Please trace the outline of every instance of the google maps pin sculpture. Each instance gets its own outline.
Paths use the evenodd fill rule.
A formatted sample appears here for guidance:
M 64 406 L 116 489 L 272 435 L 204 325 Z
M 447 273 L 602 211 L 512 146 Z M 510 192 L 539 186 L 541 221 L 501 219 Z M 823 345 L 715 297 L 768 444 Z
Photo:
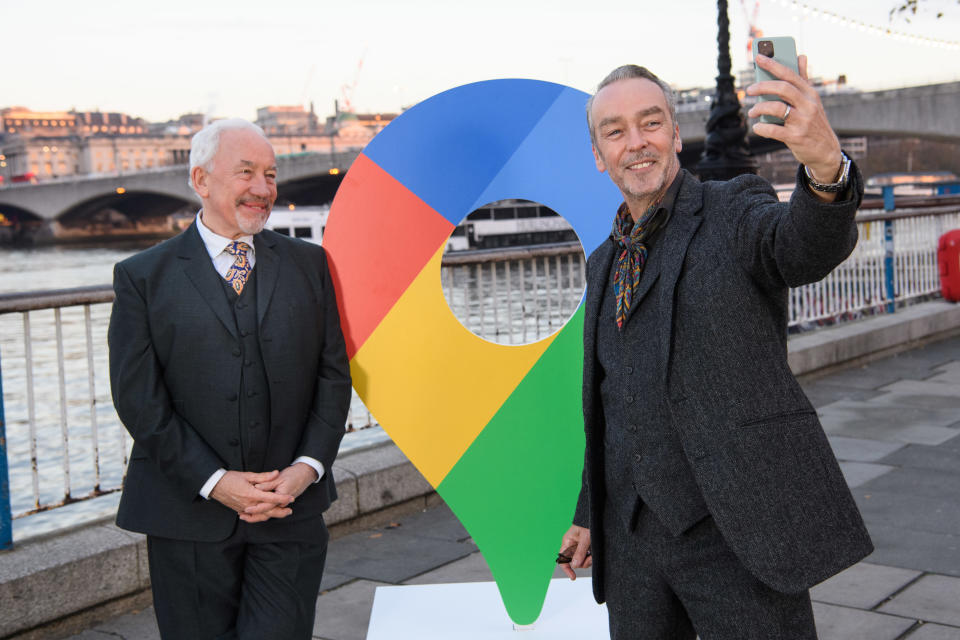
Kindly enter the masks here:
M 580 485 L 584 445 L 581 400 L 583 303 L 558 333 L 529 345 L 496 345 L 472 334 L 450 313 L 441 288 L 440 263 L 449 235 L 469 212 L 496 199 L 519 198 L 540 202 L 567 218 L 588 254 L 609 235 L 609 217 L 600 212 L 614 210 L 622 198 L 612 184 L 594 168 L 585 116 L 586 94 L 563 85 L 531 80 L 496 80 L 460 86 L 430 98 L 397 117 L 363 150 L 345 176 L 331 208 L 323 241 L 331 260 L 355 389 L 380 424 L 461 520 L 488 563 L 510 618 L 519 625 L 531 624 L 540 614 L 552 574 L 558 541 L 570 525 Z

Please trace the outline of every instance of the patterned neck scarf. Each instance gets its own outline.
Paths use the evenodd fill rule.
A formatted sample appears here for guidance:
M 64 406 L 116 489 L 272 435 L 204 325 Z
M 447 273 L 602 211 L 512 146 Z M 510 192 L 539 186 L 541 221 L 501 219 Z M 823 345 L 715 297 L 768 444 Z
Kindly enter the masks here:
M 645 241 L 659 225 L 662 216 L 657 216 L 662 200 L 662 196 L 646 210 L 635 223 L 625 202 L 619 209 L 613 223 L 612 237 L 621 249 L 617 259 L 613 283 L 616 306 L 616 319 L 618 330 L 622 330 L 624 321 L 630 310 L 632 296 L 638 285 L 647 259 L 648 251 Z

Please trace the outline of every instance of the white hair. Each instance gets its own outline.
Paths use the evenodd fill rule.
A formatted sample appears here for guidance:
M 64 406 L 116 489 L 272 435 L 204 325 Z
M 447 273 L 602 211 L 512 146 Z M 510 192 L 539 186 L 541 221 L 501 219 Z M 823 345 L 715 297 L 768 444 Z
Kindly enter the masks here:
M 193 169 L 198 166 L 203 168 L 207 171 L 211 171 L 213 167 L 213 160 L 219 148 L 221 132 L 228 130 L 249 130 L 255 132 L 267 140 L 266 135 L 261 127 L 243 119 L 237 118 L 232 118 L 215 121 L 209 124 L 196 133 L 192 138 L 189 159 L 188 183 L 196 192 L 196 186 L 193 182 L 192 175 Z

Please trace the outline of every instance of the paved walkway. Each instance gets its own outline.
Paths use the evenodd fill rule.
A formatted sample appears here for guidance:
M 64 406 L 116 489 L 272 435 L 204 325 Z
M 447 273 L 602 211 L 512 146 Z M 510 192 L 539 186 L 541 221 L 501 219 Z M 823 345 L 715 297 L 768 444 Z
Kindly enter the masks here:
M 812 596 L 821 640 L 960 640 L 960 336 L 856 368 L 804 382 L 804 387 L 816 407 L 876 544 L 876 551 L 866 560 L 813 589 Z M 365 637 L 375 589 L 378 585 L 443 583 L 492 580 L 489 570 L 464 529 L 446 507 L 442 506 L 398 520 L 390 525 L 349 535 L 330 542 L 327 569 L 318 603 L 314 638 L 326 640 L 361 640 Z M 76 640 L 152 640 L 158 638 L 151 608 L 138 613 L 119 617 L 72 637 Z

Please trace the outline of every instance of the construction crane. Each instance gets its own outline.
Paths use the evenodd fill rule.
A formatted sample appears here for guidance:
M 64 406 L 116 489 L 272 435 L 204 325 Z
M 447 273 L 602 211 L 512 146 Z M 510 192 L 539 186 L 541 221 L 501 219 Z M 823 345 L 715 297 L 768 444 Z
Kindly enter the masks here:
M 757 17 L 760 4 L 760 0 L 755 0 L 751 14 L 748 10 L 746 0 L 740 0 L 748 26 L 748 33 L 749 35 L 746 47 L 747 51 L 747 58 L 748 64 L 752 66 L 753 62 L 753 43 L 754 39 L 759 38 L 763 36 L 763 32 L 756 26 L 757 22 Z
M 352 102 L 353 94 L 358 82 L 366 54 L 366 47 L 357 64 L 355 72 L 352 81 L 348 84 L 341 85 L 341 95 L 343 100 L 343 104 L 339 111 L 343 112 L 350 113 L 355 113 L 355 108 Z

